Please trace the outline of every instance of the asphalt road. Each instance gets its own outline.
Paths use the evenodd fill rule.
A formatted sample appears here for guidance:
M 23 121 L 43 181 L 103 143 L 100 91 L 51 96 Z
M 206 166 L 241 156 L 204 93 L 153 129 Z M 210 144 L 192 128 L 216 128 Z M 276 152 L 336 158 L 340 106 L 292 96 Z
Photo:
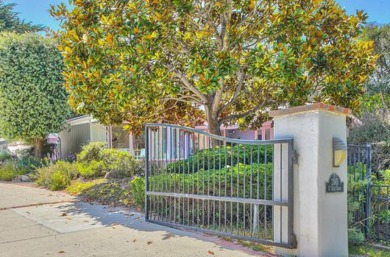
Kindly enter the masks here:
M 0 257 L 26 257 L 65 256 L 86 257 L 90 256 L 119 257 L 124 256 L 128 257 L 149 256 L 157 257 L 174 256 L 209 256 L 237 257 L 256 256 L 272 256 L 259 253 L 215 237 L 202 234 L 177 230 L 145 222 L 142 214 L 128 209 L 111 208 L 99 205 L 82 202 L 76 198 L 60 192 L 52 192 L 47 190 L 35 188 L 28 184 L 19 185 L 4 183 L 0 183 Z

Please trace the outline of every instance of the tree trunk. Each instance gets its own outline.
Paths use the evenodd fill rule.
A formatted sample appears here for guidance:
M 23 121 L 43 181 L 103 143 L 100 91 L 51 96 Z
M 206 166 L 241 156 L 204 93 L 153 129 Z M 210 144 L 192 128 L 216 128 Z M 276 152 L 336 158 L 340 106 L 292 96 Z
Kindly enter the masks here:
M 41 139 L 36 138 L 35 140 L 34 138 L 34 154 L 36 158 L 40 159 L 42 158 L 43 146 L 43 140 Z
M 216 113 L 212 111 L 212 106 L 205 106 L 206 110 L 206 116 L 208 124 L 208 127 L 209 133 L 217 135 L 221 135 L 220 126 L 217 115 L 213 114 Z
M 217 112 L 212 112 L 212 107 L 210 106 L 206 106 L 206 116 L 208 124 L 208 127 L 209 133 L 220 136 L 221 134 L 220 125 L 218 120 L 217 115 L 212 115 L 216 113 Z M 216 139 L 211 139 L 211 148 L 214 148 L 218 146 L 219 144 L 218 140 Z

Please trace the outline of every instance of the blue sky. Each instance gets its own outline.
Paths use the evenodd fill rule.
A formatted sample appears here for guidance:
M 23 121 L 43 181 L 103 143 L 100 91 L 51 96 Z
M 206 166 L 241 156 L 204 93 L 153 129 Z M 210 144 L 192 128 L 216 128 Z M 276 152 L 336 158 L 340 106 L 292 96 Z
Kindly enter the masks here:
M 17 3 L 15 10 L 20 13 L 18 16 L 26 21 L 30 21 L 36 24 L 40 24 L 49 27 L 55 30 L 59 28 L 59 24 L 49 15 L 48 11 L 50 7 L 50 4 L 54 5 L 63 2 L 67 2 L 67 0 L 5 0 L 4 3 Z M 360 9 L 364 10 L 369 14 L 368 22 L 374 22 L 382 24 L 390 23 L 390 0 L 336 0 L 336 2 L 340 3 L 343 8 L 345 8 L 348 14 L 351 14 L 355 12 L 355 10 Z

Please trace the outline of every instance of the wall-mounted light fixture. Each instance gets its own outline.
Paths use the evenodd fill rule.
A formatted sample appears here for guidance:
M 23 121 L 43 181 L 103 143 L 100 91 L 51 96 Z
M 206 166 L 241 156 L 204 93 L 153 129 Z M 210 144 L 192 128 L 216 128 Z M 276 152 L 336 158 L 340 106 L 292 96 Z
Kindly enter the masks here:
M 345 160 L 347 156 L 347 147 L 346 145 L 341 139 L 337 138 L 334 137 L 332 141 L 333 151 L 333 167 L 339 167 Z

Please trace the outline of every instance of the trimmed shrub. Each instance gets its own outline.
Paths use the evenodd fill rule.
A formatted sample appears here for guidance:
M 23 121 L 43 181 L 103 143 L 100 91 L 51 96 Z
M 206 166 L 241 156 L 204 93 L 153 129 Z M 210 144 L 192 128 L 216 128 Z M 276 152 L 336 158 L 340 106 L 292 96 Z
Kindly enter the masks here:
M 226 147 L 219 147 L 207 149 L 199 151 L 187 159 L 171 163 L 167 165 L 169 172 L 180 173 L 194 173 L 200 170 L 220 169 L 228 165 L 233 166 L 239 163 L 243 164 L 256 163 L 260 164 L 272 162 L 273 154 L 273 147 L 270 145 L 263 145 L 259 146 L 255 145 L 237 145 L 233 147 L 228 146 Z
M 250 165 L 238 164 L 232 167 L 226 167 L 216 170 L 201 170 L 195 173 L 186 174 L 186 173 L 176 174 L 178 173 L 167 174 L 164 170 L 160 170 L 158 175 L 153 175 L 154 171 L 150 171 L 152 175 L 149 179 L 149 183 L 150 190 L 164 192 L 189 193 L 209 195 L 250 198 L 251 196 L 256 198 L 258 194 L 259 199 L 263 199 L 272 200 L 272 163 L 267 164 L 254 164 Z M 257 187 L 259 187 L 259 192 L 257 192 Z M 263 180 L 265 176 L 267 180 Z
M 64 189 L 71 184 L 71 181 L 77 178 L 79 174 L 77 168 L 74 164 L 62 161 L 59 161 L 54 164 L 50 166 L 39 168 L 37 171 L 37 178 L 36 183 L 41 186 L 47 187 L 51 190 L 60 190 Z
M 136 177 L 130 182 L 131 188 L 132 197 L 135 204 L 142 209 L 144 209 L 145 203 L 145 180 L 141 177 Z

